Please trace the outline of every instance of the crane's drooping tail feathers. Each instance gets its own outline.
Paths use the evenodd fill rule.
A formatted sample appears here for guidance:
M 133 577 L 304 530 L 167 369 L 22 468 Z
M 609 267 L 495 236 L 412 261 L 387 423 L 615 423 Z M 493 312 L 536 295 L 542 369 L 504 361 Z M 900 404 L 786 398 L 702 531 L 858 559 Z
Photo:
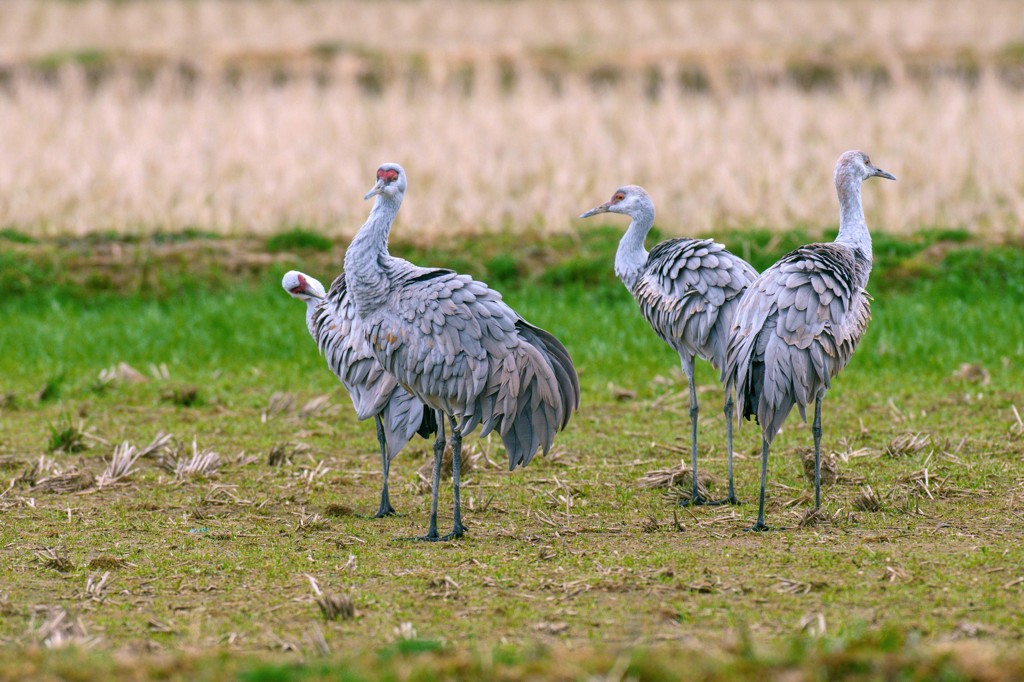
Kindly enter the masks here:
M 572 412 L 578 408 L 580 396 L 579 380 L 569 353 L 562 343 L 555 337 L 542 329 L 535 327 L 520 319 L 516 324 L 516 328 L 525 340 L 540 351 L 550 365 L 558 384 L 559 394 L 563 403 L 563 419 L 558 427 L 563 430 L 567 425 Z
M 485 391 L 489 405 L 482 405 L 477 408 L 477 413 L 500 415 L 497 420 L 489 420 L 483 424 L 483 434 L 494 428 L 498 429 L 509 457 L 509 469 L 527 465 L 539 448 L 548 453 L 557 431 L 565 428 L 571 415 L 578 407 L 580 394 L 578 378 L 567 350 L 554 336 L 519 319 L 516 323 L 517 332 L 525 342 L 506 366 L 515 375 L 502 378 L 500 385 L 487 387 L 498 389 Z M 492 405 L 498 408 L 492 411 Z

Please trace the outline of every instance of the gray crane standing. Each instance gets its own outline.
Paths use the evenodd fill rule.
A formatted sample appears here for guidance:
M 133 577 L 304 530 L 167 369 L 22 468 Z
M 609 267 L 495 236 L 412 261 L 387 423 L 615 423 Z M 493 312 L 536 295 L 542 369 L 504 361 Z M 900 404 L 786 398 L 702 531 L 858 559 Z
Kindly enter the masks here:
M 865 222 L 861 199 L 861 183 L 874 176 L 895 180 L 894 176 L 872 165 L 867 155 L 860 151 L 846 151 L 837 160 L 834 178 L 840 206 L 839 232 L 835 242 L 805 245 L 786 255 L 757 278 L 741 298 L 730 336 L 724 378 L 728 389 L 735 386 L 740 413 L 745 418 L 754 417 L 762 430 L 762 462 L 758 520 L 750 530 L 768 530 L 763 518 L 769 447 L 795 403 L 806 422 L 806 406 L 813 400 L 816 407 L 812 427 L 815 451 L 815 509 L 820 508 L 821 403 L 832 379 L 847 365 L 870 319 L 869 294 L 865 291 L 872 264 L 871 238 Z
M 494 430 L 501 436 L 508 454 L 510 470 L 529 463 L 539 447 L 547 454 L 557 430 L 564 429 L 579 403 L 579 381 L 568 352 L 553 335 L 529 324 L 502 300 L 500 294 L 467 276 L 445 269 L 420 267 L 388 254 L 388 236 L 407 187 L 406 173 L 398 164 L 384 164 L 378 169 L 376 184 L 364 198 L 376 197 L 371 213 L 345 253 L 345 280 L 358 317 L 377 360 L 411 393 L 438 412 L 438 433 L 434 446 L 433 492 L 429 530 L 421 539 L 429 541 L 459 539 L 465 530 L 461 520 L 460 479 L 462 437 L 481 425 L 483 436 Z M 448 418 L 451 434 L 454 499 L 452 533 L 440 538 L 437 531 L 437 504 L 445 436 L 444 415 Z
M 327 294 L 319 281 L 301 272 L 289 271 L 282 280 L 282 287 L 293 297 L 307 303 L 307 327 L 331 369 L 349 392 L 359 420 L 374 417 L 380 451 L 383 481 L 379 508 L 372 518 L 379 518 L 396 514 L 389 499 L 389 478 L 390 462 L 417 433 L 426 439 L 437 431 L 436 413 L 400 386 L 394 376 L 384 371 L 374 356 L 359 326 L 351 300 L 347 295 L 344 275 L 338 277 Z
M 582 214 L 581 219 L 603 213 L 617 213 L 630 216 L 632 220 L 618 247 L 615 260 L 615 272 L 636 300 L 644 317 L 659 337 L 678 353 L 684 374 L 688 380 L 692 439 L 692 489 L 690 499 L 681 503 L 696 505 L 704 504 L 739 503 L 735 493 L 733 471 L 733 394 L 727 390 L 724 408 L 728 443 L 728 496 L 714 503 L 704 499 L 698 492 L 697 461 L 697 423 L 699 407 L 693 375 L 695 356 L 707 360 L 718 372 L 724 367 L 729 332 L 740 295 L 758 274 L 751 266 L 711 239 L 671 239 L 660 243 L 649 253 L 645 250 L 644 241 L 653 225 L 655 213 L 653 202 L 645 189 L 635 185 L 627 185 L 616 190 L 611 200 Z

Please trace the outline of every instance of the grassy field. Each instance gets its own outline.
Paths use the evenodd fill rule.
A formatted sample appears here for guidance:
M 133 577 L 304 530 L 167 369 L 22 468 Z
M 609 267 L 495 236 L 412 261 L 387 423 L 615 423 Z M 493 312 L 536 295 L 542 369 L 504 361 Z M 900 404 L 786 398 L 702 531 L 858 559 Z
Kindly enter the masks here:
M 792 416 L 773 451 L 768 514 L 776 533 L 745 534 L 755 512 L 757 429 L 744 424 L 737 437 L 740 507 L 687 510 L 674 505 L 674 490 L 644 488 L 640 480 L 650 471 L 678 468 L 687 451 L 686 395 L 676 359 L 649 331 L 609 269 L 619 227 L 537 243 L 458 241 L 446 249 L 395 248 L 421 262 L 452 265 L 498 284 L 512 306 L 564 339 L 580 370 L 584 404 L 551 455 L 509 474 L 498 441 L 467 440 L 473 466 L 463 490 L 470 532 L 462 542 L 426 546 L 404 540 L 424 529 L 429 501 L 426 442 L 412 443 L 392 467 L 393 502 L 403 517 L 371 521 L 379 483 L 372 427 L 355 421 L 347 398 L 304 332 L 303 307 L 279 290 L 280 273 L 296 265 L 328 282 L 342 256 L 330 242 L 301 231 L 266 242 L 205 237 L 41 242 L 4 232 L 0 346 L 0 480 L 0 679 L 164 676 L 171 679 L 410 679 L 500 677 L 753 679 L 788 674 L 800 679 L 897 677 L 904 679 L 1010 679 L 1019 674 L 1024 551 L 1019 541 L 1024 477 L 1024 399 L 1019 380 L 1024 354 L 1024 259 L 1019 248 L 980 244 L 962 231 L 876 238 L 873 320 L 863 345 L 826 400 L 824 445 L 836 479 L 824 492 L 825 515 L 813 520 L 802 458 L 811 445 L 809 429 Z M 702 458 L 712 491 L 721 489 L 725 467 L 721 390 L 709 368 L 700 368 Z M 719 235 L 760 268 L 809 235 L 748 231 Z M 102 476 L 116 444 L 148 445 L 160 432 L 174 434 L 170 446 L 141 460 L 118 482 Z M 195 452 L 218 454 L 219 468 L 205 475 L 172 471 Z M 122 361 L 142 373 L 100 380 L 100 372 Z M 338 614 L 325 619 L 309 576 Z

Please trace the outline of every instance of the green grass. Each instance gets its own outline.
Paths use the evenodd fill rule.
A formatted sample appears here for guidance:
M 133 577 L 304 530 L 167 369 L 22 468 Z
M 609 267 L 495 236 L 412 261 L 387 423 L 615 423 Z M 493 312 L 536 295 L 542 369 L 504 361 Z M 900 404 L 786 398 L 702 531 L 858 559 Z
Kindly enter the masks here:
M 427 442 L 411 443 L 392 467 L 392 501 L 403 516 L 376 522 L 356 515 L 374 510 L 379 482 L 372 424 L 356 422 L 347 397 L 304 331 L 304 307 L 279 289 L 280 274 L 297 265 L 328 282 L 340 254 L 310 251 L 304 264 L 283 256 L 258 272 L 235 268 L 227 240 L 172 240 L 172 256 L 141 243 L 118 272 L 97 271 L 89 259 L 103 244 L 20 245 L 2 257 L 21 272 L 0 274 L 0 475 L 7 491 L 0 499 L 0 642 L 0 679 L 159 675 L 171 679 L 411 679 L 554 676 L 580 678 L 620 669 L 639 679 L 670 679 L 686 669 L 696 679 L 750 679 L 796 671 L 812 679 L 999 679 L 993 661 L 1018 640 L 1024 555 L 1015 527 L 1024 475 L 1024 442 L 1012 410 L 1024 408 L 1019 378 L 1024 361 L 1023 258 L 1015 248 L 965 243 L 954 234 L 927 233 L 905 242 L 876 239 L 873 318 L 864 342 L 826 399 L 824 449 L 838 454 L 839 481 L 824 490 L 826 523 L 799 527 L 810 500 L 799 457 L 811 444 L 809 429 L 792 414 L 772 453 L 768 521 L 781 530 L 757 537 L 744 532 L 756 512 L 758 431 L 745 423 L 736 434 L 740 508 L 680 509 L 637 482 L 646 472 L 673 466 L 688 455 L 687 401 L 676 357 L 647 328 L 625 290 L 608 274 L 618 231 L 598 229 L 579 236 L 575 250 L 560 242 L 497 250 L 468 242 L 449 254 L 399 246 L 418 262 L 462 265 L 481 277 L 497 274 L 509 304 L 565 341 L 580 371 L 584 403 L 551 455 L 509 474 L 498 440 L 465 442 L 478 460 L 463 489 L 469 532 L 463 542 L 426 546 L 402 540 L 424 531 L 429 502 L 416 471 L 427 462 Z M 66 427 L 87 433 L 84 452 L 48 454 L 59 470 L 102 471 L 116 442 L 147 443 L 161 430 L 221 454 L 222 467 L 211 479 L 179 481 L 147 459 L 124 482 L 82 493 L 33 491 L 21 476 Z M 702 467 L 720 492 L 724 474 L 722 394 L 711 369 L 699 369 Z M 40 606 L 67 606 L 98 641 L 95 654 L 37 651 Z M 352 595 L 354 620 L 324 621 L 305 575 L 311 574 L 325 591 Z M 166 364 L 169 376 L 140 383 L 98 383 L 99 372 L 121 361 L 149 375 L 149 365 Z M 737 246 L 762 265 L 794 245 L 750 230 Z M 885 454 L 890 440 L 907 432 L 931 438 L 927 446 L 901 459 Z M 304 446 L 283 466 L 267 466 L 267 453 L 281 442 Z M 881 500 L 879 512 L 856 511 L 853 507 L 868 484 Z M 110 588 L 98 598 L 86 593 L 86 580 L 110 570 Z M 275 391 L 294 394 L 292 409 L 265 414 Z M 985 368 L 988 380 L 953 375 L 964 362 Z M 964 638 L 990 641 L 983 651 L 943 643 Z M 38 555 L 49 548 L 67 560 L 62 572 Z M 328 408 L 304 414 L 300 408 L 324 393 Z M 125 284 L 126 296 L 114 295 L 101 278 Z M 441 527 L 450 523 L 448 490 L 444 490 Z M 1019 657 L 1004 665 L 1003 679 L 1020 670 Z M 142 653 L 163 650 L 191 652 L 166 658 Z M 318 655 L 317 628 L 332 654 Z M 398 633 L 405 622 L 416 631 L 408 642 Z

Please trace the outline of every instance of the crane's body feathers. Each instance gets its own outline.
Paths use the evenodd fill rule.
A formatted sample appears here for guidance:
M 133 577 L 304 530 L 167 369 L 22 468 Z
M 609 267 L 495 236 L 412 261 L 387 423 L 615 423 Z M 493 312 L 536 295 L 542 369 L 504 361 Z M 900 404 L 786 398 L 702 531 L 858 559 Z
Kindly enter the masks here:
M 690 239 L 680 238 L 661 242 L 650 251 L 643 272 L 631 290 L 645 318 L 659 337 L 681 354 L 703 358 L 719 371 L 724 367 L 727 343 L 733 315 L 740 296 L 757 274 L 750 265 L 726 250 L 724 246 L 709 239 Z
M 502 438 L 508 452 L 510 469 L 527 464 L 538 449 L 548 452 L 557 430 L 565 427 L 579 400 L 579 385 L 566 349 L 552 335 L 529 324 L 502 301 L 500 294 L 468 276 L 445 270 L 425 270 L 396 257 L 386 265 L 391 289 L 388 304 L 366 318 L 368 341 L 381 365 L 424 404 L 457 418 L 462 436 L 481 426 L 483 436 L 495 430 Z
M 379 415 L 383 425 L 387 446 L 387 457 L 389 462 L 416 434 L 428 439 L 437 429 L 436 420 L 431 410 L 402 387 L 394 376 L 384 370 L 366 339 L 347 292 L 345 278 L 343 274 L 336 278 L 324 301 L 316 309 L 311 320 L 310 330 L 329 366 L 348 391 L 359 419 L 363 420 Z

